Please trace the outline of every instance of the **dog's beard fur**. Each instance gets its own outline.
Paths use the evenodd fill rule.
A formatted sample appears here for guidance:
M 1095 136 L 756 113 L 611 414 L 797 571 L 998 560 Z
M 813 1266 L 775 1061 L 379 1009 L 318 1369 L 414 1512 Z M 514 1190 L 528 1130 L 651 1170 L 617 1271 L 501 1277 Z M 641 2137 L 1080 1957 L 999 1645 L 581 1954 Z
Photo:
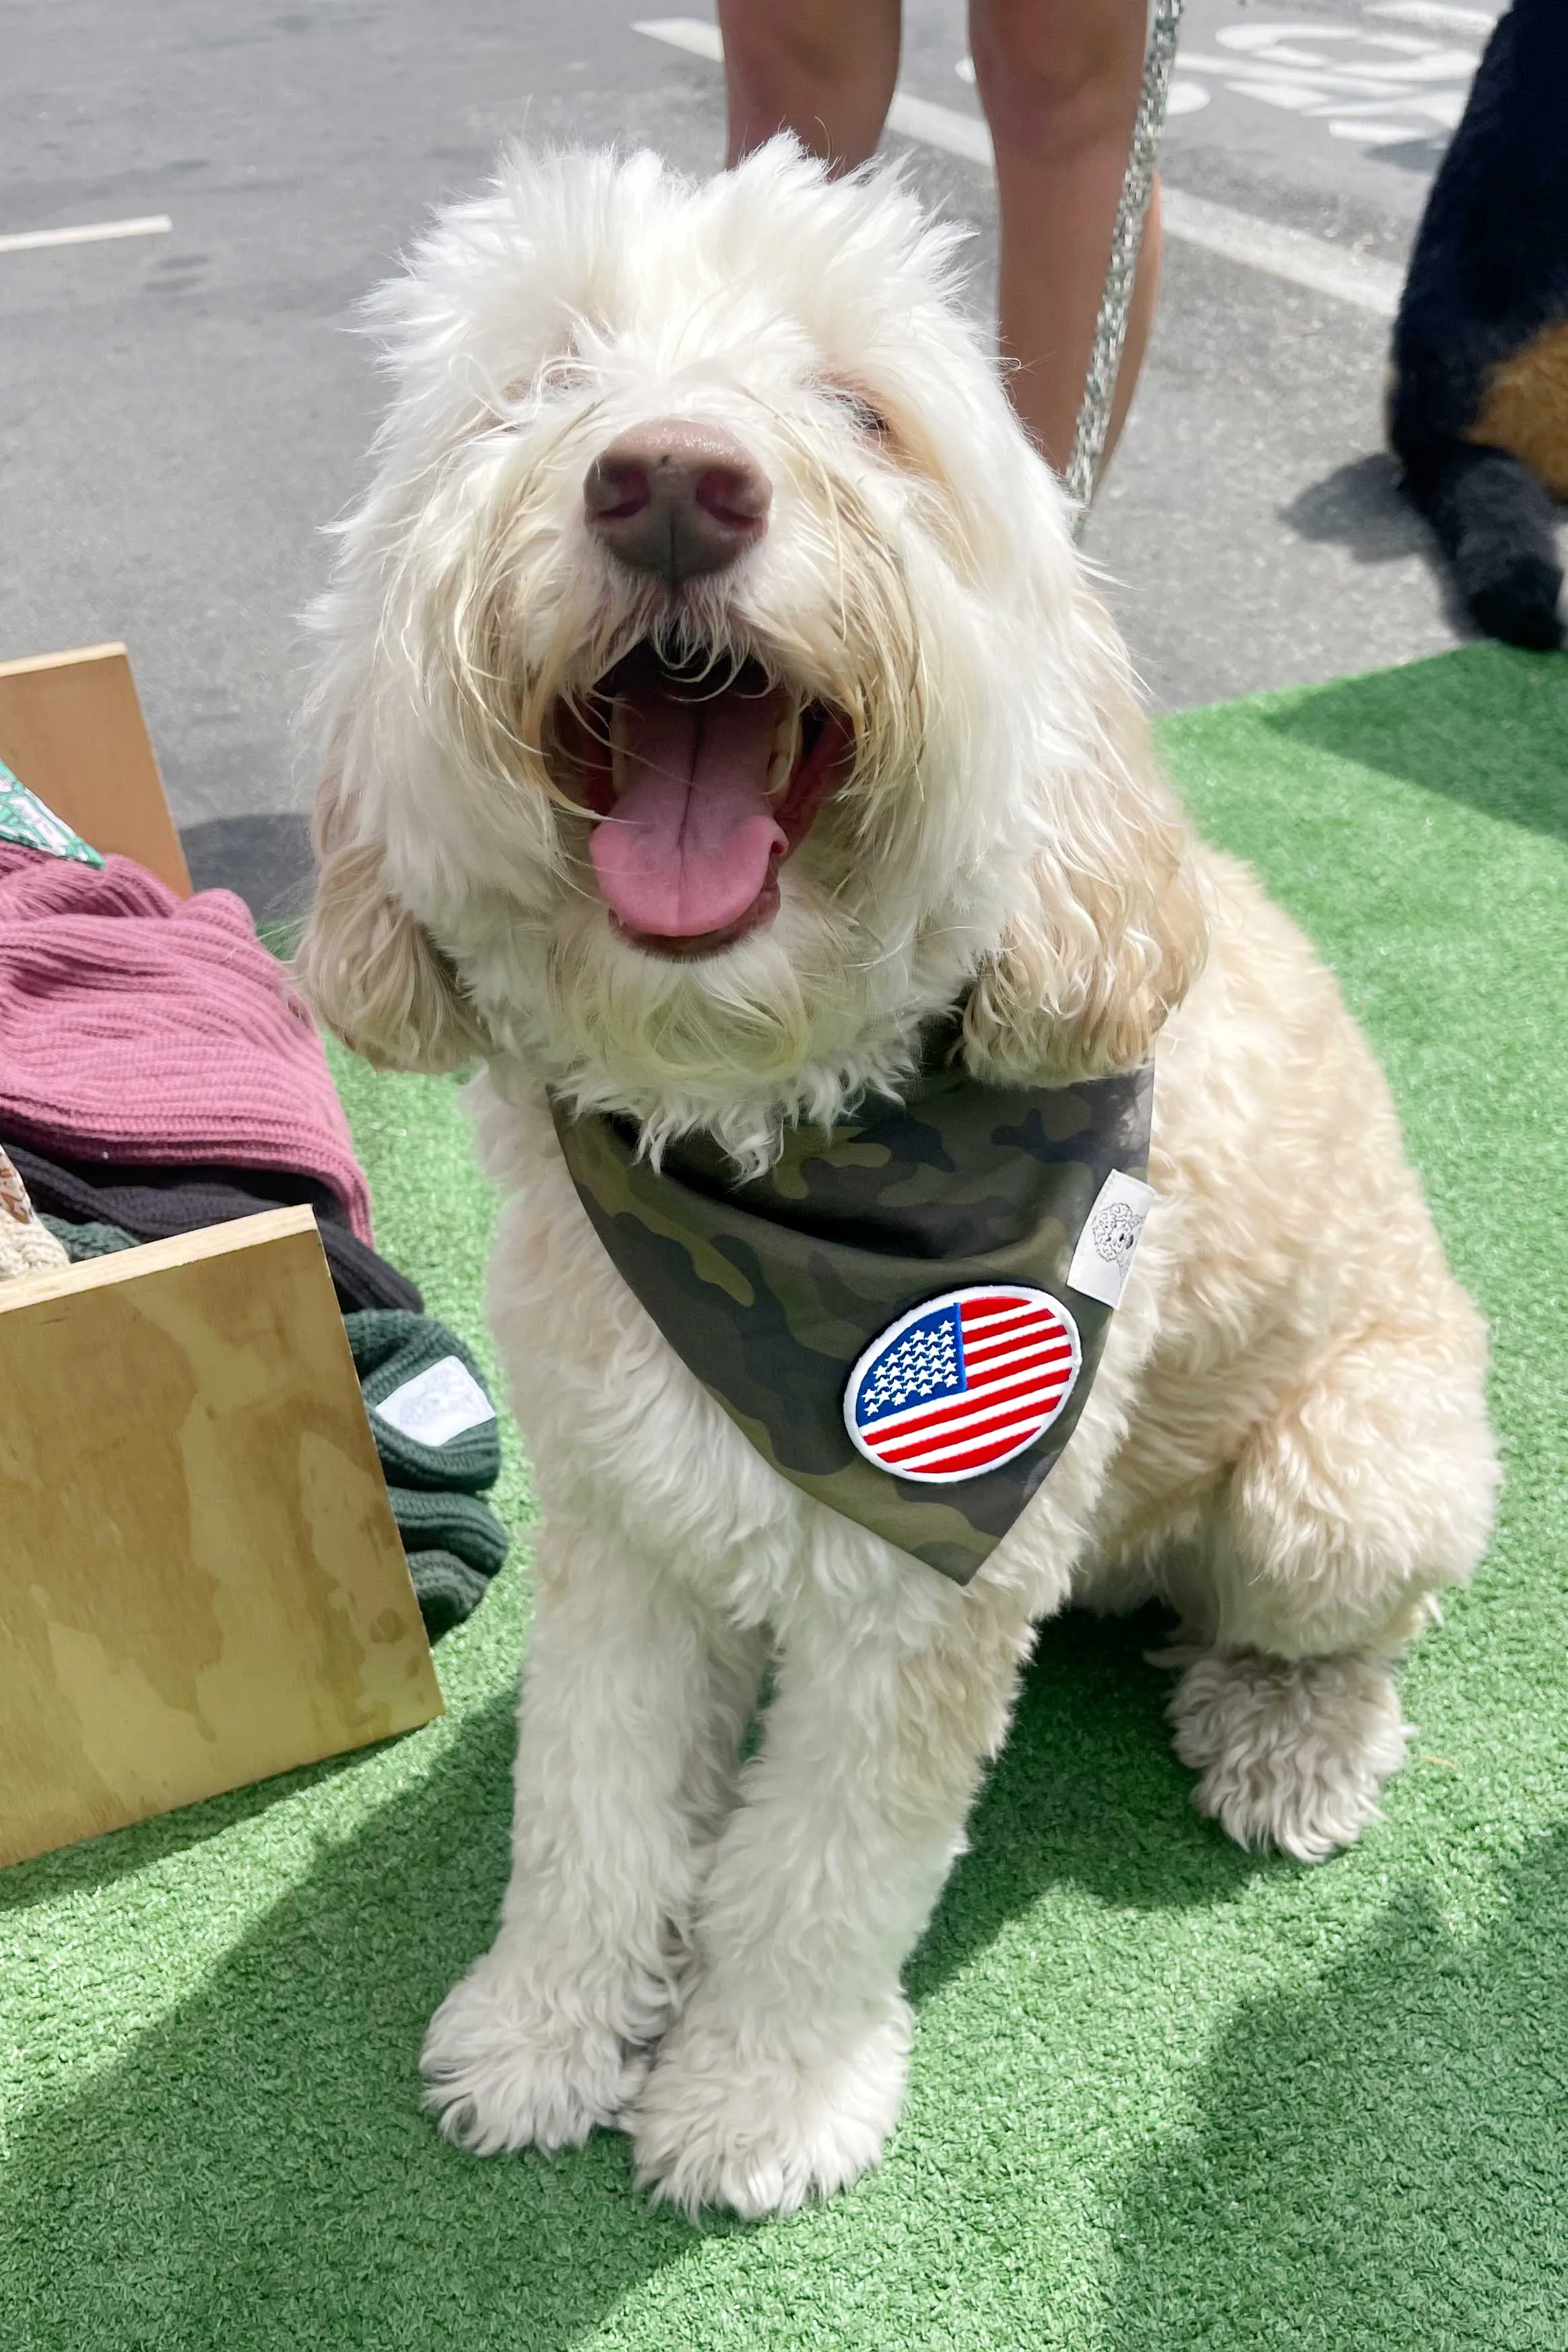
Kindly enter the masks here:
M 1198 961 L 1203 929 L 1177 823 L 1142 762 L 1124 667 L 1079 590 L 1060 500 L 950 298 L 951 234 L 930 230 L 893 181 L 835 185 L 782 141 L 723 181 L 693 190 L 648 157 L 510 163 L 487 199 L 452 213 L 377 304 L 398 387 L 370 498 L 346 526 L 337 583 L 317 617 L 331 648 L 314 703 L 324 746 L 321 892 L 301 950 L 301 974 L 327 1020 L 377 1060 L 437 1068 L 483 1051 L 521 1063 L 575 1103 L 632 1114 L 651 1147 L 700 1122 L 754 1167 L 789 1117 L 829 1122 L 855 1095 L 908 1074 L 923 1018 L 969 994 L 972 1063 L 1068 1074 L 1136 1059 Z M 596 887 L 563 737 L 605 724 L 594 690 L 636 647 L 721 678 L 744 665 L 801 706 L 835 713 L 850 744 L 836 785 L 779 873 L 777 918 L 716 954 L 678 962 L 622 935 Z M 583 521 L 584 475 L 618 432 L 667 414 L 730 430 L 757 458 L 774 488 L 767 536 L 736 565 L 671 591 L 597 547 Z

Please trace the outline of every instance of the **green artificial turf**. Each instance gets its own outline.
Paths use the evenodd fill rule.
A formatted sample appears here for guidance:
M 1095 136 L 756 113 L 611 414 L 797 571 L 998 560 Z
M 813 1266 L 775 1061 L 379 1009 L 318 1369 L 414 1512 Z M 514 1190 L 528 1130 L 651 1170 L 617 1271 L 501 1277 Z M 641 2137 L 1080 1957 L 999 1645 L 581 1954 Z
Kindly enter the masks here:
M 1249 857 L 1316 936 L 1384 1056 L 1453 1260 L 1491 1317 L 1508 1487 L 1493 1554 L 1405 1675 L 1416 1748 L 1358 1850 L 1315 1871 L 1241 1854 L 1194 1813 L 1161 1716 L 1167 1684 L 1142 1658 L 1152 1627 L 1068 1621 L 1045 1630 L 1013 1738 L 976 1812 L 972 1845 L 910 1970 L 920 2018 L 907 2110 L 883 2168 L 832 2204 L 782 2226 L 687 2225 L 638 2201 L 620 2137 L 563 2158 L 475 2161 L 445 2147 L 419 2113 L 415 2056 L 432 2004 L 489 1939 L 506 1865 L 511 1705 L 526 1607 L 520 1565 L 439 1654 L 447 1717 L 408 1739 L 0 1874 L 0 2342 L 13 2352 L 412 2352 L 942 2347 L 942 2352 L 1450 2352 L 1568 2347 L 1568 1561 L 1564 1555 L 1564 835 L 1568 831 L 1568 663 L 1478 647 L 1402 670 L 1181 716 L 1162 728 L 1166 753 L 1210 835 Z M 340 1078 L 374 1189 L 382 1245 L 480 1350 L 479 1277 L 490 1213 L 452 1087 L 343 1065 Z M 528 1483 L 513 1441 L 498 1505 L 525 1531 Z

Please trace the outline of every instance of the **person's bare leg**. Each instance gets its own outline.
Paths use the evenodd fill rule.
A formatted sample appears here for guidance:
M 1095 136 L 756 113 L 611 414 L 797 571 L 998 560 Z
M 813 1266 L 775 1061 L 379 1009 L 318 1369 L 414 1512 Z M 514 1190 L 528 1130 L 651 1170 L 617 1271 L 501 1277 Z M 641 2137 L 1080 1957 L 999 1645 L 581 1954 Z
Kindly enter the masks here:
M 1009 387 L 1023 421 L 1055 466 L 1066 467 L 1083 389 L 1142 79 L 1145 17 L 1141 0 L 972 0 L 971 28 L 978 84 L 995 142 L 1002 228 L 999 299 L 1001 351 L 1020 362 Z M 838 172 L 855 167 L 874 152 L 898 79 L 900 0 L 719 0 L 729 109 L 730 163 L 786 127 Z M 1151 324 L 1158 280 L 1160 231 L 1157 186 L 1145 235 L 1105 455 L 1114 448 L 1137 380 Z
M 1014 404 L 1042 451 L 1059 471 L 1067 467 L 1084 385 L 1141 89 L 1146 35 L 1145 0 L 971 0 L 970 28 L 977 86 L 994 144 L 1000 218 L 999 338 L 1003 355 L 1018 362 L 1009 383 Z M 1159 226 L 1156 193 L 1140 265 L 1106 456 L 1113 446 L 1136 383 L 1151 323 L 1158 278 Z
M 730 164 L 785 128 L 839 173 L 868 159 L 879 138 L 897 79 L 900 41 L 900 0 L 719 0 L 718 16 L 723 43 L 728 108 Z

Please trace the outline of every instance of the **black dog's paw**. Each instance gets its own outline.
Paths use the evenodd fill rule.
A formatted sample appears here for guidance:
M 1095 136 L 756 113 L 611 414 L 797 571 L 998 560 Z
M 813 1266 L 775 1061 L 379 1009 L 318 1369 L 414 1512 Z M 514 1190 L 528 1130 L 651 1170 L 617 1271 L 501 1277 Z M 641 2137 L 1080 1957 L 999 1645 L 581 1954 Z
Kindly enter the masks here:
M 1487 635 L 1529 651 L 1551 651 L 1564 645 L 1564 626 L 1558 609 L 1563 583 L 1563 572 L 1551 561 L 1531 554 L 1513 556 L 1489 579 L 1479 582 L 1471 572 L 1468 602 L 1476 623 Z

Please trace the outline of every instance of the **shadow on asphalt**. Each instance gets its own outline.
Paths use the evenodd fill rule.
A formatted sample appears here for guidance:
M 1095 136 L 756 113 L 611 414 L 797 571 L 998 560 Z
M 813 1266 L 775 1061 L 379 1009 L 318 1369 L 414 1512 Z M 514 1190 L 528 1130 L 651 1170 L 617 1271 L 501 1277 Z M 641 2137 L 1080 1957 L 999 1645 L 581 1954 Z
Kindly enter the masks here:
M 224 887 L 235 892 L 246 902 L 257 924 L 290 924 L 302 919 L 310 900 L 314 869 L 307 819 L 300 814 L 292 812 L 226 816 L 203 821 L 183 828 L 181 837 L 195 888 Z

